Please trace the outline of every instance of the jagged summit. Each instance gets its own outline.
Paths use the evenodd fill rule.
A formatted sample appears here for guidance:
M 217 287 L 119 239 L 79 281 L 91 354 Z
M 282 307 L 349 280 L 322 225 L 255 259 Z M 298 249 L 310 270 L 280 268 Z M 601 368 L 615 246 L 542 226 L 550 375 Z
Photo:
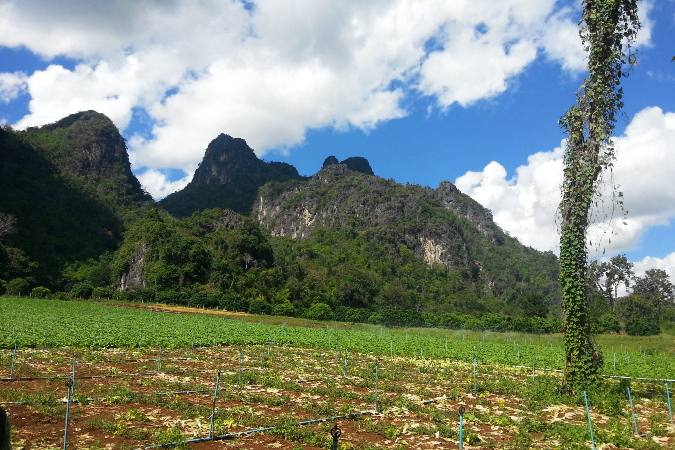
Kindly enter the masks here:
M 335 156 L 331 155 L 324 160 L 324 161 L 322 165 L 322 169 L 332 165 L 336 165 L 340 163 L 338 159 Z
M 176 216 L 187 216 L 196 211 L 212 208 L 229 208 L 241 213 L 247 213 L 251 208 L 259 187 L 270 181 L 285 181 L 303 178 L 298 173 L 296 168 L 289 164 L 278 162 L 267 162 L 259 159 L 252 148 L 243 139 L 224 134 L 220 134 L 209 143 L 202 161 L 196 171 L 191 182 L 182 190 L 168 196 L 160 202 L 165 209 Z
M 33 146 L 41 149 L 45 157 L 49 160 L 63 173 L 78 179 L 91 189 L 108 198 L 112 197 L 120 204 L 128 205 L 140 202 L 144 203 L 151 202 L 150 196 L 144 192 L 139 182 L 132 173 L 125 141 L 112 121 L 105 115 L 91 110 L 72 114 L 54 123 L 39 127 L 32 127 L 21 133 Z
M 210 142 L 207 148 L 203 159 L 196 171 L 193 178 L 192 183 L 198 185 L 217 184 L 228 184 L 233 182 L 241 176 L 241 171 L 254 171 L 266 163 L 257 158 L 253 150 L 249 147 L 244 139 L 232 137 L 226 134 L 220 134 Z
M 45 125 L 42 127 L 32 127 L 28 130 L 40 128 L 50 130 L 61 128 L 67 128 L 72 126 L 76 123 L 81 121 L 86 123 L 87 126 L 94 126 L 95 128 L 99 128 L 109 126 L 115 127 L 113 122 L 105 115 L 93 110 L 87 110 L 71 114 L 53 123 Z
M 350 170 L 362 173 L 368 175 L 375 175 L 367 159 L 363 157 L 350 157 L 340 162 L 335 156 L 331 155 L 325 159 L 322 165 L 322 170 L 329 166 L 341 164 L 346 165 Z

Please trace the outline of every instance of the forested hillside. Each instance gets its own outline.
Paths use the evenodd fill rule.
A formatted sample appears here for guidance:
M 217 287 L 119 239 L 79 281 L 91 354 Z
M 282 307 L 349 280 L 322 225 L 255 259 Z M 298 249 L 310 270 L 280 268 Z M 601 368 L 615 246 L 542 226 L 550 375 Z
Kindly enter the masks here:
M 190 185 L 161 202 L 159 208 L 142 189 L 131 171 L 124 141 L 107 117 L 90 111 L 73 115 L 51 125 L 19 132 L 6 129 L 0 134 L 1 166 L 0 220 L 10 225 L 0 232 L 1 257 L 0 270 L 1 289 L 10 293 L 159 301 L 244 311 L 391 324 L 417 324 L 540 331 L 556 330 L 559 299 L 556 256 L 524 247 L 494 224 L 490 212 L 445 181 L 436 189 L 398 183 L 376 176 L 367 159 L 354 156 L 341 162 L 330 156 L 314 177 L 301 177 L 293 166 L 259 160 L 245 141 L 222 134 L 212 141 Z

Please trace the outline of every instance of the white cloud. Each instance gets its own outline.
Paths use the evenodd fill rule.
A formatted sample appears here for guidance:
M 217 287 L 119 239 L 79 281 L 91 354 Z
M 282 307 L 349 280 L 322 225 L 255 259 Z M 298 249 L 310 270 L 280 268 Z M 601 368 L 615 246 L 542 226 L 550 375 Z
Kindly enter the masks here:
M 612 174 L 604 177 L 608 187 L 613 182 L 624 194 L 624 201 L 628 216 L 624 226 L 620 212 L 611 213 L 613 202 L 606 192 L 599 208 L 593 215 L 595 222 L 589 229 L 591 250 L 612 253 L 629 250 L 638 244 L 639 240 L 650 227 L 668 223 L 675 218 L 675 179 L 672 175 L 672 170 L 675 165 L 675 113 L 662 111 L 659 107 L 649 107 L 634 116 L 623 135 L 615 139 L 616 160 Z M 556 212 L 560 197 L 560 186 L 562 182 L 562 146 L 551 151 L 537 153 L 528 157 L 528 163 L 517 168 L 515 176 L 509 179 L 505 168 L 494 160 L 480 172 L 469 172 L 455 180 L 458 188 L 492 210 L 496 223 L 524 243 L 541 250 L 558 251 L 558 233 L 556 223 Z
M 578 54 L 568 50 L 578 44 L 562 38 L 577 30 L 572 14 L 556 8 L 556 0 L 343 0 L 298 0 L 291 2 L 259 0 L 250 12 L 239 0 L 128 0 L 94 3 L 84 0 L 0 0 L 0 46 L 23 46 L 47 58 L 63 55 L 79 61 L 72 70 L 54 64 L 27 77 L 24 87 L 30 95 L 29 114 L 15 124 L 20 127 L 49 123 L 77 110 L 94 109 L 106 114 L 123 130 L 129 124 L 133 108 L 144 108 L 155 125 L 148 140 L 135 135 L 129 142 L 134 164 L 155 168 L 180 168 L 189 173 L 197 166 L 209 141 L 222 131 L 245 138 L 261 154 L 275 147 L 289 147 L 303 141 L 307 129 L 326 127 L 370 129 L 385 121 L 406 116 L 403 101 L 408 93 L 434 96 L 442 109 L 454 103 L 465 106 L 507 91 L 510 80 L 523 71 L 542 51 L 569 70 L 581 70 Z
M 0 102 L 7 103 L 11 101 L 15 98 L 22 92 L 26 90 L 26 75 L 20 72 L 13 73 L 0 73 Z
M 667 272 L 672 282 L 675 282 L 675 252 L 673 252 L 662 258 L 648 256 L 641 260 L 634 263 L 634 271 L 637 276 L 643 276 L 646 271 L 650 269 L 661 269 Z
M 181 189 L 187 185 L 191 178 L 191 174 L 181 179 L 171 181 L 165 174 L 158 170 L 150 169 L 143 172 L 139 175 L 137 177 L 143 188 L 156 199 L 161 199 L 172 193 Z

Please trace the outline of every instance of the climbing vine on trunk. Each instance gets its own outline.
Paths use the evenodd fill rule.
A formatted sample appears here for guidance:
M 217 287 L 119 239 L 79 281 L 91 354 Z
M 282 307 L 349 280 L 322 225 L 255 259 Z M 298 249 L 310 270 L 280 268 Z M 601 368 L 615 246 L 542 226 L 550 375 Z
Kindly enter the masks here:
M 614 150 L 611 139 L 617 114 L 622 107 L 623 92 L 620 84 L 621 78 L 627 76 L 626 68 L 636 63 L 631 48 L 640 26 L 637 11 L 637 0 L 584 0 L 580 34 L 588 59 L 588 74 L 577 94 L 577 103 L 565 113 L 560 122 L 568 137 L 564 157 L 564 177 L 560 207 L 561 221 L 560 252 L 560 279 L 562 287 L 566 358 L 565 381 L 572 388 L 584 387 L 595 380 L 602 365 L 602 356 L 592 339 L 587 308 L 587 258 L 586 235 L 593 198 L 597 193 L 597 181 L 602 171 L 610 167 L 614 159 Z

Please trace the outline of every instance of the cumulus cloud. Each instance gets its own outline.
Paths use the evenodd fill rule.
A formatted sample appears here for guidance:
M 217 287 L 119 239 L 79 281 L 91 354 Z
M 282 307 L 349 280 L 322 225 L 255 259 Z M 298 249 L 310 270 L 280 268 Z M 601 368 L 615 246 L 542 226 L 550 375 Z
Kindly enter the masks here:
M 176 180 L 170 180 L 165 174 L 158 170 L 152 169 L 148 169 L 137 175 L 137 177 L 143 188 L 156 199 L 160 199 L 165 197 L 171 193 L 181 189 L 189 183 L 191 176 L 186 176 Z
M 51 122 L 77 110 L 94 109 L 108 115 L 123 130 L 129 125 L 133 108 L 143 108 L 154 125 L 149 133 L 129 139 L 134 164 L 155 168 L 180 168 L 189 174 L 196 167 L 208 142 L 222 131 L 245 138 L 261 154 L 273 148 L 286 148 L 302 142 L 308 129 L 325 127 L 370 129 L 385 121 L 406 116 L 404 101 L 408 95 L 432 95 L 442 109 L 455 103 L 465 106 L 506 92 L 510 82 L 543 52 L 569 70 L 582 70 L 573 9 L 560 9 L 555 0 L 344 0 L 256 1 L 251 9 L 241 0 L 128 0 L 92 3 L 85 0 L 0 0 L 0 46 L 23 46 L 44 57 L 67 56 L 78 61 L 74 69 L 53 65 L 29 75 L 21 85 L 30 94 L 29 113 L 16 124 L 19 128 Z
M 650 269 L 661 269 L 667 272 L 671 280 L 675 282 L 675 252 L 673 252 L 662 258 L 648 256 L 641 260 L 634 263 L 634 271 L 637 276 L 643 276 L 646 271 Z
M 20 72 L 13 73 L 0 73 L 0 102 L 7 103 L 11 101 L 26 89 L 26 75 Z
M 623 135 L 614 139 L 617 158 L 612 173 L 604 176 L 605 189 L 604 201 L 599 202 L 599 209 L 592 215 L 594 222 L 589 230 L 591 250 L 612 253 L 629 250 L 637 244 L 649 227 L 668 223 L 675 218 L 675 180 L 671 173 L 675 163 L 675 112 L 665 112 L 657 107 L 648 107 L 633 116 Z M 511 179 L 502 165 L 494 160 L 480 172 L 469 172 L 455 180 L 458 188 L 493 211 L 496 223 L 522 242 L 540 250 L 558 251 L 558 231 L 556 223 L 556 212 L 560 197 L 560 186 L 562 182 L 562 160 L 563 155 L 562 146 L 556 149 L 531 155 L 526 165 L 519 166 Z M 618 186 L 618 191 L 623 192 L 624 205 L 628 215 L 625 221 L 619 211 L 612 212 L 613 203 L 609 194 L 612 185 Z

